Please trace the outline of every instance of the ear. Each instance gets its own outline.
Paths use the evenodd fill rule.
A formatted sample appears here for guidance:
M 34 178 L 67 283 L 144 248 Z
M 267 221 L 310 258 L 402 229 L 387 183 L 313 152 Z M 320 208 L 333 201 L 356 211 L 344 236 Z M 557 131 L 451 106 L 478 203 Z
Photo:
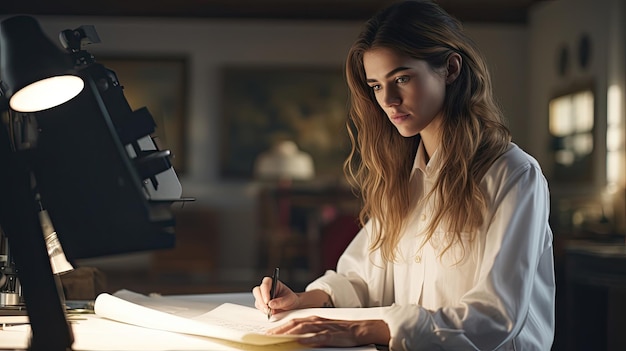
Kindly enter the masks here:
M 457 53 L 452 53 L 448 58 L 447 67 L 446 84 L 450 84 L 455 81 L 455 79 L 459 76 L 461 69 L 462 64 L 462 60 L 461 56 Z

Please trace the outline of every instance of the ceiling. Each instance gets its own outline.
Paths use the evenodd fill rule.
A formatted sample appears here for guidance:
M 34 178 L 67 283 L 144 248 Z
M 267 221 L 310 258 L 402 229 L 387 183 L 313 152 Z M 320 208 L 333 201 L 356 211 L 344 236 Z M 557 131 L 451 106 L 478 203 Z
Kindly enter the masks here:
M 61 15 L 129 16 L 219 18 L 291 19 L 306 20 L 363 20 L 394 0 L 160 0 L 53 0 L 1 0 L 0 5 L 0 14 Z M 449 12 L 464 22 L 525 23 L 527 17 L 528 9 L 536 3 L 549 0 L 438 0 L 439 4 Z

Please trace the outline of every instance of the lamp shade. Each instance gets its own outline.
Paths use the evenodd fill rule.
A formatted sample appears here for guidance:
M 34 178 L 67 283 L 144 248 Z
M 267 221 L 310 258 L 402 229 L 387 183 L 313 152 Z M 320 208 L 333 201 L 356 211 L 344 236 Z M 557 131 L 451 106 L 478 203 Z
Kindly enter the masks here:
M 297 144 L 290 140 L 285 140 L 277 143 L 271 149 L 260 154 L 255 162 L 254 169 L 255 176 L 261 179 L 288 180 L 310 180 L 315 176 L 313 159 L 309 154 L 299 150 Z
M 13 110 L 21 112 L 33 112 L 47 109 L 61 104 L 69 100 L 81 92 L 85 84 L 80 77 L 73 75 L 74 65 L 70 56 L 55 45 L 50 40 L 43 32 L 38 22 L 32 17 L 20 15 L 5 19 L 0 24 L 0 77 L 3 83 L 4 92 L 9 100 L 9 105 Z

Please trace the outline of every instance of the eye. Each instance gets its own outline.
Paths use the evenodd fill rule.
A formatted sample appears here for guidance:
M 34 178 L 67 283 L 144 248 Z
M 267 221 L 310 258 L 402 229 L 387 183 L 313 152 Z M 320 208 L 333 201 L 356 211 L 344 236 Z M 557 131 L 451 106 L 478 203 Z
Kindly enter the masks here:
M 410 79 L 410 77 L 408 76 L 399 76 L 401 77 L 397 77 L 395 81 L 397 83 L 407 83 Z
M 372 84 L 374 85 L 370 85 L 370 87 L 373 91 L 377 91 L 381 89 L 381 85 L 379 84 Z

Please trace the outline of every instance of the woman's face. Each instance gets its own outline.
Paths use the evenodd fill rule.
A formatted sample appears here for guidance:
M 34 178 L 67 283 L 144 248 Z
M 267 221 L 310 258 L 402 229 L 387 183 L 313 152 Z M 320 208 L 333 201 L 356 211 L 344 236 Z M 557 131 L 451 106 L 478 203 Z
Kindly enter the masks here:
M 446 83 L 445 72 L 435 72 L 426 61 L 415 59 L 386 48 L 375 48 L 364 52 L 363 61 L 367 83 L 373 90 L 378 103 L 402 136 L 411 137 L 421 133 L 423 138 L 425 133 L 435 133 L 438 123 L 431 123 L 441 118 L 441 113 L 445 95 Z

